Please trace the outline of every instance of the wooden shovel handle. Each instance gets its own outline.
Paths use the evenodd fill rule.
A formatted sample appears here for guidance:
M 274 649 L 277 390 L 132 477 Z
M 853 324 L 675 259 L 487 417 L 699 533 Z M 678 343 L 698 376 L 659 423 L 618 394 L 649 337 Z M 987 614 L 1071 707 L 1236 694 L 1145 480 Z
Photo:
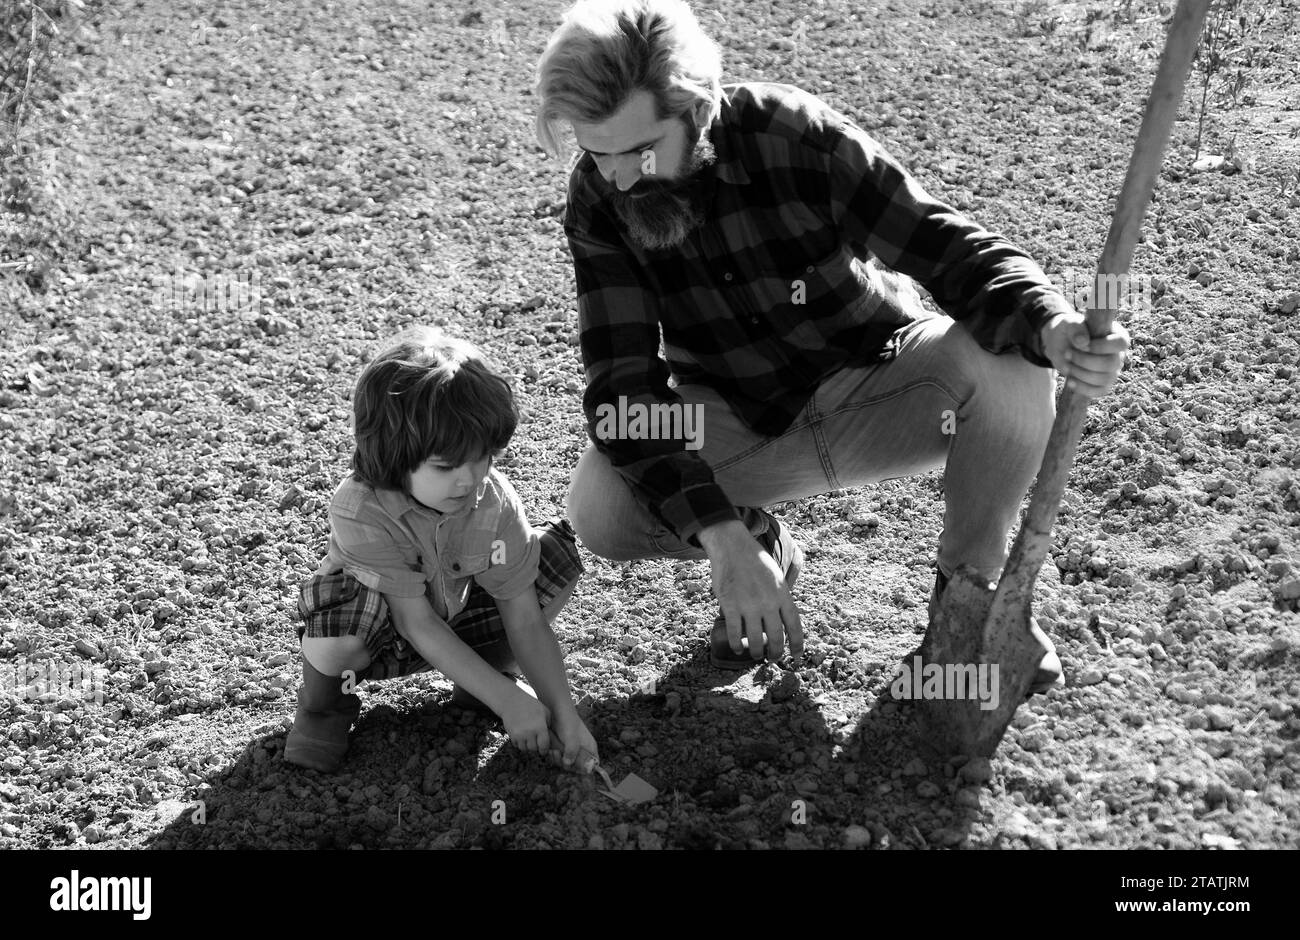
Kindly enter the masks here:
M 1145 214 L 1159 173 L 1166 144 L 1183 95 L 1185 83 L 1211 0 L 1181 0 L 1173 16 L 1128 169 L 1118 197 L 1107 239 L 1098 264 L 1098 275 L 1127 274 Z M 1112 309 L 1090 306 L 1087 315 L 1090 332 L 1093 337 L 1105 336 L 1110 330 L 1114 314 Z M 1105 294 L 1095 286 L 1092 296 L 1094 305 Z
M 1181 0 L 1174 13 L 1128 170 L 1119 195 L 1108 236 L 1098 267 L 1098 275 L 1127 275 L 1143 218 L 1158 175 L 1170 130 L 1183 96 L 1186 78 L 1211 0 Z M 1050 536 L 1084 424 L 1088 399 L 1067 388 L 1058 403 L 1058 410 L 1028 510 L 1012 548 L 997 592 L 1009 600 L 1014 597 L 1027 606 L 1037 574 L 1050 546 Z M 1091 336 L 1100 337 L 1110 332 L 1115 311 L 1094 306 L 1104 296 L 1095 281 L 1087 322 Z

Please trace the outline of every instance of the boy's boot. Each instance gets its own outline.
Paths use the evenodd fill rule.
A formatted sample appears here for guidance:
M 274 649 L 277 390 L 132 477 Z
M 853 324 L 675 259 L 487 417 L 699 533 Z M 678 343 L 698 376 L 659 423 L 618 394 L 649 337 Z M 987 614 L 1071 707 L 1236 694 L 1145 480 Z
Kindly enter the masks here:
M 319 672 L 304 658 L 302 683 L 299 690 L 297 710 L 293 727 L 286 739 L 284 758 L 290 763 L 328 773 L 336 772 L 346 753 L 350 728 L 362 709 L 359 696 L 342 693 L 342 679 Z
M 793 539 L 788 530 L 779 520 L 762 510 L 755 510 L 768 520 L 768 529 L 756 538 L 762 546 L 776 560 L 784 574 L 787 587 L 792 589 L 801 570 L 803 555 L 801 548 Z M 728 670 L 746 670 L 756 665 L 762 660 L 755 660 L 745 648 L 738 654 L 732 650 L 727 637 L 725 618 L 720 614 L 714 621 L 710 639 L 710 662 L 716 668 Z

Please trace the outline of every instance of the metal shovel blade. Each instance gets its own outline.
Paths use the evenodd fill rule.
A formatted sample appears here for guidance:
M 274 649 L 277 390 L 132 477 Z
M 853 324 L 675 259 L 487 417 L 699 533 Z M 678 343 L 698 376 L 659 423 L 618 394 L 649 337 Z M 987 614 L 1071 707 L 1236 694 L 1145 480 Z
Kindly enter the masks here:
M 978 579 L 973 569 L 962 567 L 951 577 L 919 652 L 924 663 L 963 668 L 996 665 L 997 692 L 983 705 L 975 695 L 918 698 L 917 704 L 925 744 L 944 756 L 992 757 L 1017 707 L 1025 700 L 1044 651 L 1031 632 L 1027 605 L 1017 604 Z

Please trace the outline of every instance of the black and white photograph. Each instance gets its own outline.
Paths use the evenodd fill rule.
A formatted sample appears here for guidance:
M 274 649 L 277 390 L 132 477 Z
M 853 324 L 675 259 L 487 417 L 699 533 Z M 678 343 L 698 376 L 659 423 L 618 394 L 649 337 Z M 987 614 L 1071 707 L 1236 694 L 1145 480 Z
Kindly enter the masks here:
M 1252 883 L 1223 852 L 1300 848 L 1300 1 L 1262 0 L 0 0 L 0 850 L 35 851 L 60 874 L 34 903 L 53 911 L 149 911 L 147 884 L 110 884 L 84 860 L 180 850 L 310 850 L 309 866 L 327 850 L 560 851 L 579 864 L 614 853 L 812 851 L 841 871 L 863 852 L 1038 852 L 1043 863 L 1119 849 L 1088 903 L 1109 911 L 1249 912 Z

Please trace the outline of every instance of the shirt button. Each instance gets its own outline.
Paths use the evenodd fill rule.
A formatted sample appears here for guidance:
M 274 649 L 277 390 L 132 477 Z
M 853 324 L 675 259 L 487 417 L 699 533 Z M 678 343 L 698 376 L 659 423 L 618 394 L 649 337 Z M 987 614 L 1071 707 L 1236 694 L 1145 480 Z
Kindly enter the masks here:
M 453 563 L 453 570 L 458 571 L 460 571 L 461 567 L 459 563 Z
M 815 268 L 812 264 L 806 267 L 806 273 L 810 274 L 815 272 Z
M 729 282 L 733 280 L 733 276 L 731 272 L 724 273 L 724 279 Z

